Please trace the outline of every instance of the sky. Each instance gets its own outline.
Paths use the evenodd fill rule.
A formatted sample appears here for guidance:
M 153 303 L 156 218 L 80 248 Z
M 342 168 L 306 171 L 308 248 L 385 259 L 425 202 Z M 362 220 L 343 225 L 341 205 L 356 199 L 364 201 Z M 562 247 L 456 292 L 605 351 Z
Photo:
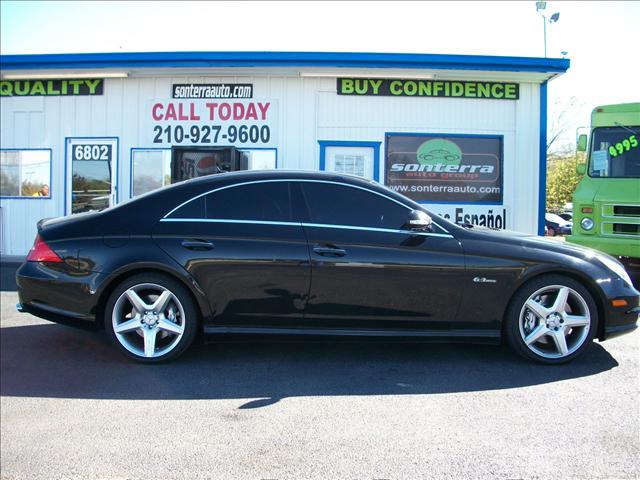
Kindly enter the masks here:
M 0 5 L 0 54 L 71 53 L 133 51 L 328 51 L 463 54 L 544 57 L 543 19 L 536 11 L 535 1 L 501 2 L 212 2 L 34 2 L 1 0 Z M 566 129 L 554 146 L 556 150 L 571 149 L 575 142 L 576 128 L 589 125 L 589 113 L 596 105 L 640 101 L 638 47 L 640 40 L 640 1 L 615 2 L 611 1 L 578 2 L 548 1 L 544 12 L 547 17 L 556 12 L 561 15 L 556 23 L 547 24 L 547 53 L 549 57 L 571 59 L 570 71 L 549 83 L 549 125 L 551 136 L 560 129 Z

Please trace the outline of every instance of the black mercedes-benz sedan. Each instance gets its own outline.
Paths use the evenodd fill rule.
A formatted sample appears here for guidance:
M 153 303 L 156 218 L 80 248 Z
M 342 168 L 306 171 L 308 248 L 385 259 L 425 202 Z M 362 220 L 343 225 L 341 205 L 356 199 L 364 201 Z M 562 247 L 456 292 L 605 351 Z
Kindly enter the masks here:
M 39 221 L 35 244 L 17 274 L 20 310 L 56 322 L 105 329 L 117 348 L 132 359 L 152 363 L 175 358 L 188 348 L 198 333 L 219 335 L 239 333 L 338 336 L 349 335 L 465 341 L 506 342 L 522 356 L 549 364 L 565 362 L 581 354 L 596 338 L 603 340 L 635 329 L 639 311 L 639 295 L 619 261 L 596 251 L 528 235 L 452 223 L 429 214 L 421 205 L 376 183 L 350 176 L 313 172 L 262 171 L 219 174 L 174 184 L 104 211 Z

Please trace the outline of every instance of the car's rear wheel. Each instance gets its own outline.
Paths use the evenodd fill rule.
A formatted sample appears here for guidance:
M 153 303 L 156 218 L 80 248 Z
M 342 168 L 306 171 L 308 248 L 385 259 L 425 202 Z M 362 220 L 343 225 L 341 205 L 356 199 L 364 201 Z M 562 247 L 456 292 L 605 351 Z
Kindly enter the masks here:
M 544 275 L 525 284 L 516 294 L 510 303 L 505 321 L 505 333 L 510 346 L 518 353 L 526 358 L 549 364 L 555 364 L 567 362 L 578 356 L 591 344 L 597 330 L 598 321 L 597 308 L 592 296 L 585 287 L 573 279 L 560 275 Z
M 189 293 L 182 284 L 169 276 L 153 273 L 144 273 L 128 278 L 116 287 L 107 302 L 105 309 L 105 328 L 112 340 L 122 353 L 130 358 L 146 363 L 156 363 L 175 358 L 186 350 L 195 338 L 198 322 L 197 310 Z

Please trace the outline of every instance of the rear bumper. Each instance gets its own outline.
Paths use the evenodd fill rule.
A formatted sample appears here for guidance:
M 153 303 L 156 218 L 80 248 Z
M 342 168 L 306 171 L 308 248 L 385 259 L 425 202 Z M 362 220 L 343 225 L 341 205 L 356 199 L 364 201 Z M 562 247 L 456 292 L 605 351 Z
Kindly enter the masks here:
M 24 262 L 16 272 L 16 282 L 18 290 L 19 310 L 47 320 L 72 326 L 77 326 L 87 328 L 95 328 L 98 297 L 96 293 L 96 287 L 101 274 L 96 272 L 81 275 L 71 271 L 62 266 L 48 266 L 35 262 Z
M 36 306 L 32 304 L 19 304 L 16 305 L 17 312 L 27 313 L 49 321 L 73 327 L 91 330 L 97 330 L 98 326 L 94 318 L 83 317 L 79 316 L 74 312 L 67 311 L 53 308 L 49 306 Z

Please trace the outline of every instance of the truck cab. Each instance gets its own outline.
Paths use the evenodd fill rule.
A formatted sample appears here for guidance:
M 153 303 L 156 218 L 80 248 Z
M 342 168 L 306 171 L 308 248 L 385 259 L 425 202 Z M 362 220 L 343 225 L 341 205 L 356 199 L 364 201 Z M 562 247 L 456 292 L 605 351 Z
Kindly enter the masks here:
M 588 143 L 586 134 L 578 137 L 578 151 L 587 151 L 587 162 L 578 165 L 578 173 L 584 175 L 573 196 L 573 230 L 567 241 L 596 249 L 617 257 L 624 263 L 637 288 L 640 276 L 640 102 L 596 107 L 591 115 L 591 133 Z

